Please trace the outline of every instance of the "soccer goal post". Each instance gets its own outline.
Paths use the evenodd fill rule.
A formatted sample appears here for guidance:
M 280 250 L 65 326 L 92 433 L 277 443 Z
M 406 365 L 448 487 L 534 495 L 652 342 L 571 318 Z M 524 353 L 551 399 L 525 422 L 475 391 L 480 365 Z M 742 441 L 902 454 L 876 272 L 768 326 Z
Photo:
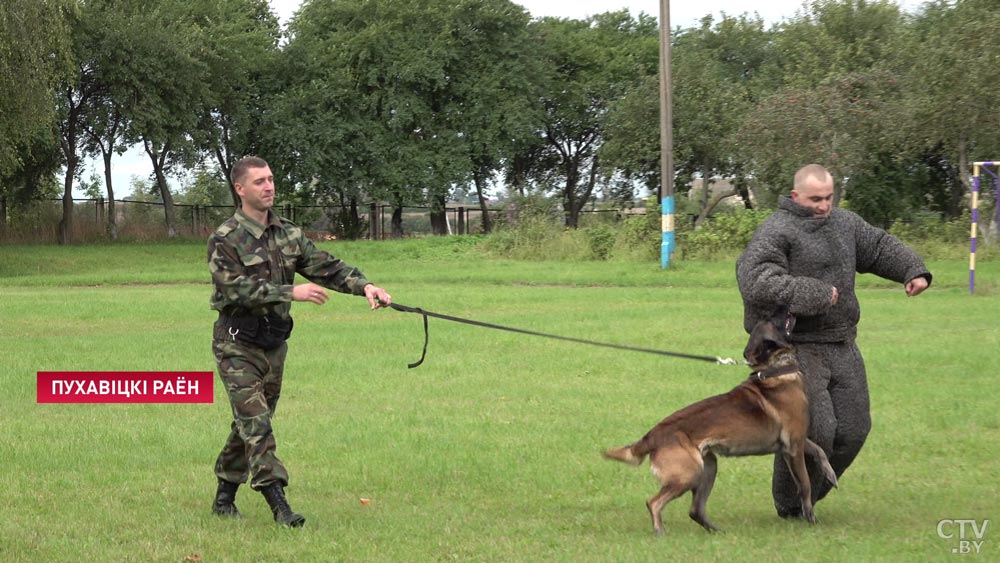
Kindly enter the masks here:
M 994 179 L 996 218 L 995 228 L 1000 228 L 1000 177 L 992 168 L 1000 168 L 1000 163 L 993 161 L 973 162 L 973 171 L 970 238 L 970 251 L 969 284 L 970 294 L 974 294 L 975 284 L 975 269 L 977 242 L 978 218 L 978 211 L 981 177 L 981 172 L 984 171 Z

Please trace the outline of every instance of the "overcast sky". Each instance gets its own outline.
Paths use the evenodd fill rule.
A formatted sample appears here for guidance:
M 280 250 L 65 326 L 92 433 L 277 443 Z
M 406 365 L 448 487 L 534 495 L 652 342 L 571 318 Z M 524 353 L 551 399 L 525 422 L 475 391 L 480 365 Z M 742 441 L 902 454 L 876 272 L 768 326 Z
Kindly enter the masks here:
M 701 18 L 711 13 L 718 20 L 721 13 L 734 16 L 746 13 L 757 13 L 768 23 L 775 23 L 792 16 L 803 7 L 803 0 L 770 0 L 756 1 L 736 0 L 675 0 L 670 3 L 670 16 L 671 28 L 696 26 Z M 660 0 L 514 0 L 521 5 L 534 17 L 548 16 L 581 19 L 595 14 L 627 8 L 634 17 L 642 12 L 659 18 Z M 123 155 L 114 157 L 112 164 L 116 197 L 120 199 L 130 194 L 131 177 L 147 178 L 152 172 L 148 156 L 137 145 Z M 284 25 L 299 7 L 301 0 L 269 0 L 272 10 Z M 87 179 L 94 170 L 103 179 L 103 163 L 99 160 L 86 162 L 87 169 L 83 175 Z M 924 3 L 919 0 L 897 0 L 897 4 L 907 10 L 915 9 Z M 81 197 L 79 190 L 75 190 L 76 197 Z

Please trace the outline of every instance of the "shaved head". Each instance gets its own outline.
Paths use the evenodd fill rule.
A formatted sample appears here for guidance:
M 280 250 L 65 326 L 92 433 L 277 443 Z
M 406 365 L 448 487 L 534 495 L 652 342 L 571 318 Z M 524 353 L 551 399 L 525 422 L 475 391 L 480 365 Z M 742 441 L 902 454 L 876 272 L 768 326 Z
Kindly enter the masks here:
M 798 190 L 806 185 L 810 178 L 817 180 L 820 184 L 828 182 L 832 184 L 833 180 L 832 176 L 828 170 L 823 166 L 818 164 L 810 164 L 801 168 L 795 173 L 793 186 L 793 190 Z
M 792 201 L 811 210 L 815 217 L 826 217 L 831 214 L 833 207 L 834 184 L 833 177 L 825 167 L 817 164 L 810 164 L 799 169 L 795 174 L 793 187 L 790 194 Z

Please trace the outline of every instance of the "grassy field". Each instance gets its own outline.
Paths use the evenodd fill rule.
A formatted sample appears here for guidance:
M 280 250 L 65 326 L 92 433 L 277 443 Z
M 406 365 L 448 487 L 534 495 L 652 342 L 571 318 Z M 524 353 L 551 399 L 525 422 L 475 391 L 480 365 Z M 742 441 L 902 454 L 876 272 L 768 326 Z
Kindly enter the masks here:
M 428 359 L 414 371 L 405 367 L 420 355 L 423 335 L 419 317 L 390 310 L 370 312 L 362 298 L 335 296 L 323 307 L 294 304 L 296 321 L 275 428 L 279 450 L 290 471 L 289 501 L 309 520 L 303 530 L 277 528 L 261 496 L 242 487 L 237 502 L 246 519 L 232 522 L 211 516 L 214 460 L 228 430 L 229 411 L 224 392 L 217 384 L 214 404 L 78 405 L 36 403 L 35 374 L 39 371 L 215 370 L 210 351 L 209 282 L 202 244 L 52 247 L 0 246 L 0 404 L 3 516 L 0 520 L 0 561 L 800 561 L 952 560 L 959 545 L 958 526 L 942 528 L 954 538 L 938 537 L 941 519 L 991 519 L 978 560 L 1000 557 L 1000 494 L 996 485 L 1000 425 L 995 388 L 1000 374 L 1000 268 L 996 262 L 979 263 L 977 294 L 969 297 L 966 261 L 930 262 L 935 285 L 922 296 L 910 300 L 896 285 L 868 276 L 859 277 L 863 317 L 858 342 L 867 359 L 875 425 L 865 449 L 829 498 L 817 505 L 818 526 L 780 520 L 770 504 L 770 458 L 723 459 L 707 512 L 726 533 L 710 535 L 687 518 L 689 496 L 667 505 L 664 538 L 653 537 L 644 502 L 657 488 L 647 470 L 604 461 L 599 451 L 635 440 L 672 410 L 739 384 L 747 369 L 611 350 L 431 320 Z M 676 262 L 665 272 L 657 264 L 492 260 L 476 252 L 474 237 L 386 243 L 323 244 L 388 289 L 397 302 L 438 312 L 567 336 L 716 356 L 739 357 L 746 340 L 732 262 Z

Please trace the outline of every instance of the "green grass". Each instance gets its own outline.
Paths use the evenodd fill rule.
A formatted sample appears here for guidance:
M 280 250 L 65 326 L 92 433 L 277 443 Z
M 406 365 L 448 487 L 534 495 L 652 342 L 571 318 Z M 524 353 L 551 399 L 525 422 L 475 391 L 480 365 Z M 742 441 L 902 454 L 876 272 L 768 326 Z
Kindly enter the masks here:
M 336 295 L 325 307 L 295 304 L 296 324 L 275 426 L 279 450 L 291 473 L 289 500 L 309 521 L 302 531 L 275 527 L 262 497 L 242 487 L 237 502 L 246 519 L 236 522 L 217 519 L 208 512 L 215 486 L 211 466 L 228 429 L 226 398 L 217 384 L 214 405 L 90 405 L 36 404 L 35 372 L 55 370 L 214 370 L 210 349 L 211 311 L 203 245 L 0 246 L 0 393 L 2 408 L 0 561 L 182 561 L 197 554 L 203 561 L 377 561 L 950 560 L 957 541 L 937 537 L 940 519 L 992 519 L 980 559 L 997 559 L 1000 536 L 997 531 L 1000 422 L 994 390 L 1000 370 L 1000 267 L 979 263 L 977 295 L 969 297 L 966 261 L 931 262 L 936 282 L 926 294 L 910 300 L 894 285 L 863 275 L 859 293 L 864 313 L 858 341 L 867 361 L 875 427 L 861 455 L 829 498 L 817 506 L 817 527 L 779 520 L 770 508 L 770 458 L 723 459 L 708 513 L 727 533 L 710 535 L 687 518 L 688 496 L 666 507 L 664 539 L 653 538 L 644 502 L 657 488 L 648 471 L 601 460 L 601 449 L 635 440 L 665 415 L 693 401 L 730 389 L 746 375 L 743 369 L 586 346 L 431 320 L 428 359 L 414 371 L 405 366 L 419 357 L 423 336 L 419 316 L 387 311 L 370 312 L 362 299 Z M 657 264 L 491 260 L 474 251 L 474 237 L 391 243 L 336 243 L 323 246 L 362 269 L 402 303 L 438 312 L 533 330 L 636 346 L 738 358 L 746 341 L 732 262 L 676 262 L 665 272 Z

